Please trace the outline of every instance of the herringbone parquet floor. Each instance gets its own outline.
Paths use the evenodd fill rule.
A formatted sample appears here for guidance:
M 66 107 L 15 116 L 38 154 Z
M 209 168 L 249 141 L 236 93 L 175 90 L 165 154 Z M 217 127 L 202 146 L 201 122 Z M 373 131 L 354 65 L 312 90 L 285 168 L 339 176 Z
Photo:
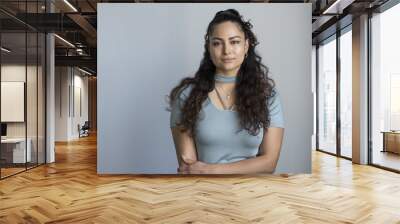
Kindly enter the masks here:
M 137 175 L 97 176 L 96 171 L 96 137 L 90 137 L 83 140 L 56 145 L 56 163 L 40 167 L 0 181 L 0 223 L 214 223 L 355 223 L 400 223 L 400 175 L 368 166 L 352 165 L 352 162 L 317 152 L 313 152 L 313 175 L 251 176 L 242 175 L 230 176 L 153 176 Z

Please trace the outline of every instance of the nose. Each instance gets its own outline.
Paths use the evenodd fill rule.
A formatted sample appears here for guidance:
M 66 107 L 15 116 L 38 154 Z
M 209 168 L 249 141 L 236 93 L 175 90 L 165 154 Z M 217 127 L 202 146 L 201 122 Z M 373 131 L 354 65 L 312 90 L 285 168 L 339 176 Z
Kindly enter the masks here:
M 224 47 L 223 52 L 226 56 L 227 55 L 231 53 L 231 48 L 230 44 L 225 44 Z

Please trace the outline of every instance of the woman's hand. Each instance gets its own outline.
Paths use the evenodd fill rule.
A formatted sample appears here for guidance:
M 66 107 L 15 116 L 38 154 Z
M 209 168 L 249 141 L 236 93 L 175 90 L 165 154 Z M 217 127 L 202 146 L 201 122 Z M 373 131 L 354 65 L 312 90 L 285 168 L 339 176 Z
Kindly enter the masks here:
M 212 165 L 199 161 L 192 160 L 184 157 L 185 156 L 182 156 L 183 164 L 178 168 L 178 172 L 181 174 L 212 174 L 213 172 Z
M 272 127 L 265 131 L 262 142 L 260 146 L 260 155 L 256 157 L 252 158 L 244 159 L 239 161 L 228 163 L 215 163 L 211 164 L 202 162 L 197 160 L 197 157 L 190 154 L 182 154 L 180 158 L 180 166 L 177 172 L 184 174 L 244 174 L 273 173 L 275 170 L 279 157 L 283 136 L 284 129 L 281 128 Z

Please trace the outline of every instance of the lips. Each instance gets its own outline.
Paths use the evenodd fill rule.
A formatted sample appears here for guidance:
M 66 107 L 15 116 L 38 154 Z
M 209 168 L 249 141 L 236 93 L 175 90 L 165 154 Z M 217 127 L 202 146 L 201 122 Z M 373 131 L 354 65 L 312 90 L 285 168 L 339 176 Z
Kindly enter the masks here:
M 231 58 L 227 59 L 222 59 L 223 62 L 231 62 L 235 60 L 234 58 Z

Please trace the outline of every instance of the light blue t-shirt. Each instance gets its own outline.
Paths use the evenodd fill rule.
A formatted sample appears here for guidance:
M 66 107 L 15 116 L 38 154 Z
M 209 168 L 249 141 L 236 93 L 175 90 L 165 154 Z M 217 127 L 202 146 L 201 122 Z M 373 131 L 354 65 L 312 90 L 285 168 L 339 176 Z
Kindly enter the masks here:
M 254 136 L 249 134 L 246 130 L 240 128 L 238 113 L 235 111 L 218 109 L 211 101 L 209 97 L 203 103 L 199 116 L 199 120 L 195 131 L 196 133 L 194 141 L 196 146 L 197 154 L 199 160 L 208 163 L 230 163 L 254 157 L 258 154 L 259 148 L 263 137 L 264 131 L 260 130 L 258 135 Z M 278 92 L 274 91 L 274 95 L 270 98 L 268 103 L 270 116 L 270 127 L 277 127 L 284 128 L 284 121 L 281 101 Z M 193 87 L 189 86 L 180 92 L 171 109 L 170 122 L 170 128 L 175 127 L 181 120 L 181 110 Z

